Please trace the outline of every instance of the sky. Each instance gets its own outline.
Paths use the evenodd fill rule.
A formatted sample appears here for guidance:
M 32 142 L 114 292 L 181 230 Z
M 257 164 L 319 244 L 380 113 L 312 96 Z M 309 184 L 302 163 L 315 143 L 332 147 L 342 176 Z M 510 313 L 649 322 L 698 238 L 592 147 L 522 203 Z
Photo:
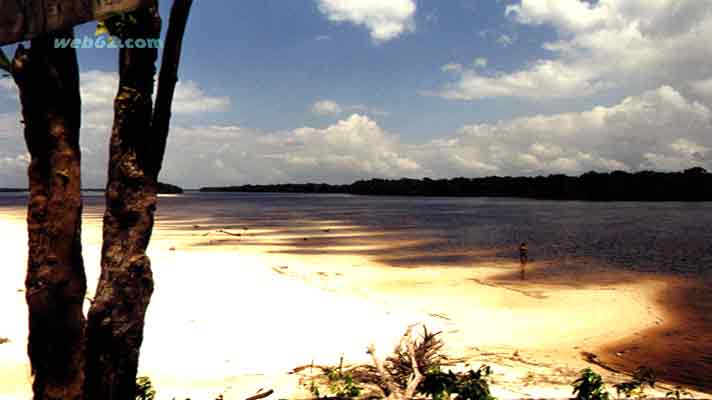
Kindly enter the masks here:
M 196 0 L 188 26 L 170 136 L 161 180 L 191 188 L 217 185 L 304 182 L 349 183 L 357 179 L 378 178 L 511 175 L 580 174 L 590 170 L 679 170 L 699 165 L 712 171 L 712 0 L 242 0 Z M 84 187 L 102 187 L 105 183 L 113 97 L 117 90 L 117 49 L 79 49 L 84 114 L 81 136 Z M 23 140 L 17 91 L 11 79 L 0 79 L 0 187 L 26 187 L 28 156 Z M 93 36 L 96 23 L 77 26 L 76 36 Z M 171 1 L 163 0 L 160 5 L 166 22 Z

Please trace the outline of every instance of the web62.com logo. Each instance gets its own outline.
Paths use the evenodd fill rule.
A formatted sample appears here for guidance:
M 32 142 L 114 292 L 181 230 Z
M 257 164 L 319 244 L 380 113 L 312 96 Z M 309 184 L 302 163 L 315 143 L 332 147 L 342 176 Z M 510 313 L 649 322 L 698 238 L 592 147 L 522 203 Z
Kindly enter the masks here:
M 154 38 L 143 39 L 143 38 L 128 39 L 124 40 L 114 36 L 107 37 L 103 36 L 94 37 L 86 36 L 82 38 L 67 39 L 55 39 L 54 44 L 55 48 L 91 49 L 102 49 L 106 48 L 123 49 L 156 49 L 163 48 L 163 43 L 162 39 Z

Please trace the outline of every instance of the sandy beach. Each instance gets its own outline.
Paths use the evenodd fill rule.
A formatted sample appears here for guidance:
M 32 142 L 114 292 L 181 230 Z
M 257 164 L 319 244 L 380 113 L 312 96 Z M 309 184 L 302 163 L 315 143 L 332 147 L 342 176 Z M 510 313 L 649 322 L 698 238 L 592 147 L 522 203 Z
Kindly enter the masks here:
M 519 264 L 514 262 L 488 262 L 475 265 L 430 264 L 421 268 L 397 268 L 354 250 L 387 251 L 390 245 L 352 243 L 352 247 L 315 254 L 283 251 L 306 243 L 351 235 L 359 228 L 328 221 L 293 227 L 287 232 L 255 227 L 226 229 L 218 220 L 198 216 L 193 220 L 159 217 L 150 251 L 157 286 L 148 314 L 139 374 L 151 377 L 158 390 L 158 400 L 175 398 L 212 399 L 222 392 L 227 399 L 246 397 L 261 388 L 275 389 L 274 398 L 306 397 L 307 392 L 297 387 L 299 376 L 289 373 L 296 367 L 311 364 L 337 364 L 342 355 L 347 363 L 369 363 L 366 347 L 373 343 L 381 354 L 388 354 L 408 326 L 417 323 L 441 333 L 449 353 L 475 369 L 485 362 L 494 368 L 493 391 L 498 398 L 569 398 L 571 382 L 580 369 L 591 366 L 613 384 L 628 378 L 587 362 L 582 353 L 596 354 L 612 366 L 622 345 L 636 342 L 676 320 L 659 300 L 677 281 L 629 272 L 611 272 L 595 284 L 572 286 L 559 278 L 535 279 L 547 267 L 533 262 L 526 280 L 519 279 Z M 0 400 L 29 399 L 30 373 L 25 351 L 27 331 L 23 286 L 26 245 L 24 208 L 0 208 L 0 235 L 4 238 L 3 267 L 0 271 L 0 337 L 10 341 L 0 345 Z M 83 235 L 90 298 L 98 275 L 101 222 L 96 212 L 85 215 Z M 654 395 L 663 396 L 670 386 L 663 384 Z M 618 360 L 622 372 L 631 366 Z M 712 398 L 701 392 L 695 397 Z

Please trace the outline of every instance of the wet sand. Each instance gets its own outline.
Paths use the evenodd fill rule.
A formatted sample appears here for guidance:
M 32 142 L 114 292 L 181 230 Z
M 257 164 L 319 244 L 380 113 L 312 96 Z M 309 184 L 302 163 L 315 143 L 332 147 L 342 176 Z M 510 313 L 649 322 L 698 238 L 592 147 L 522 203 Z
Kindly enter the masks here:
M 205 212 L 178 215 L 168 212 L 160 216 L 150 250 L 157 283 L 149 313 L 140 369 L 142 374 L 151 376 L 159 388 L 159 399 L 181 396 L 210 399 L 222 392 L 229 398 L 242 398 L 263 386 L 276 389 L 275 398 L 305 395 L 296 389 L 298 377 L 288 371 L 310 363 L 335 365 L 342 354 L 348 363 L 369 362 L 364 349 L 373 342 L 384 353 L 390 350 L 408 325 L 419 323 L 443 332 L 448 352 L 474 368 L 485 362 L 494 366 L 495 394 L 501 398 L 540 397 L 569 398 L 571 381 L 579 370 L 591 365 L 581 353 L 596 354 L 602 363 L 625 372 L 643 364 L 653 367 L 669 382 L 691 384 L 710 392 L 711 385 L 705 378 L 710 364 L 709 306 L 705 282 L 679 276 L 618 269 L 587 257 L 557 261 L 552 257 L 536 260 L 528 268 L 525 281 L 520 280 L 519 264 L 495 255 L 505 250 L 493 248 L 463 251 L 438 248 L 437 232 L 394 232 L 342 220 L 287 215 L 279 226 L 252 220 L 228 219 Z M 26 309 L 22 292 L 25 254 L 24 209 L 16 207 L 0 208 L 0 232 L 8 238 L 4 266 L 0 273 L 0 302 L 3 306 L 0 336 L 12 340 L 0 347 L 0 400 L 26 398 L 29 390 L 29 368 L 25 357 Z M 85 259 L 91 292 L 98 273 L 100 234 L 99 207 L 89 206 L 84 226 Z M 594 365 L 612 384 L 627 378 Z

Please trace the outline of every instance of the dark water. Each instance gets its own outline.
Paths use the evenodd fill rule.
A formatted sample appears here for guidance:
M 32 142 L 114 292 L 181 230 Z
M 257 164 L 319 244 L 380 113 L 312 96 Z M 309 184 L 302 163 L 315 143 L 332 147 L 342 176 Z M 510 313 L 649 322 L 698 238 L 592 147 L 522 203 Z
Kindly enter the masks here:
M 293 226 L 324 226 L 339 224 L 354 226 L 354 236 L 322 242 L 332 249 L 339 246 L 393 239 L 393 249 L 387 254 L 370 253 L 394 265 L 417 267 L 431 264 L 464 263 L 484 258 L 510 259 L 516 256 L 516 248 L 521 241 L 528 241 L 532 260 L 567 262 L 583 259 L 631 270 L 691 274 L 703 273 L 712 269 L 712 203 L 604 203 L 543 201 L 515 199 L 409 198 L 358 197 L 342 195 L 223 194 L 191 194 L 181 197 L 161 199 L 160 216 L 173 219 L 197 215 L 208 216 L 227 225 L 266 227 L 289 230 Z M 320 252 L 319 245 L 313 243 L 300 251 Z M 412 239 L 423 243 L 398 246 L 397 242 Z M 378 232 L 384 236 L 369 237 L 368 232 Z
M 242 194 L 202 193 L 198 192 L 175 197 L 161 197 L 157 218 L 174 220 L 209 219 L 228 228 L 251 227 L 270 228 L 287 233 L 293 228 L 320 228 L 339 225 L 353 226 L 352 235 L 339 238 L 315 238 L 285 252 L 322 253 L 327 245 L 333 253 L 342 245 L 389 243 L 389 251 L 362 251 L 368 255 L 395 266 L 417 267 L 433 265 L 464 264 L 486 260 L 515 260 L 518 243 L 528 241 L 531 259 L 536 262 L 555 262 L 560 264 L 605 266 L 640 272 L 667 272 L 686 275 L 704 274 L 712 270 L 712 203 L 653 203 L 619 202 L 607 203 L 546 201 L 522 199 L 369 197 L 342 195 Z M 24 207 L 25 194 L 0 194 L 0 208 Z M 87 214 L 100 215 L 103 205 L 102 196 L 87 193 L 85 210 Z

